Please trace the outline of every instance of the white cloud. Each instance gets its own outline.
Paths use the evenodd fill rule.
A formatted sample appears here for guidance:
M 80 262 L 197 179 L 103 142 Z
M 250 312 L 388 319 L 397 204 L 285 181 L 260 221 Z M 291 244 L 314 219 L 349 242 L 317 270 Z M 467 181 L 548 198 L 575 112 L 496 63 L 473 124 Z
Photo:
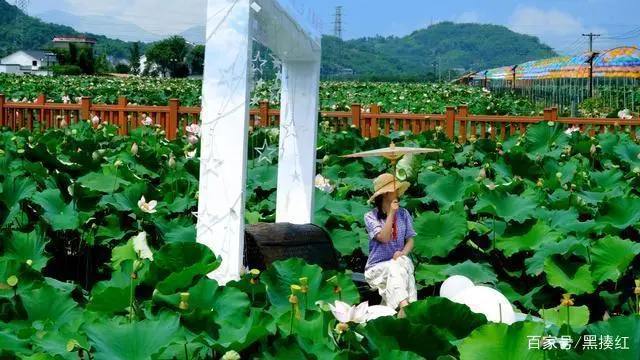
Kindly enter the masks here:
M 459 15 L 454 21 L 458 23 L 480 23 L 480 15 L 475 11 L 468 11 Z
M 559 52 L 564 53 L 577 53 L 588 49 L 581 35 L 587 32 L 604 32 L 601 28 L 586 26 L 580 19 L 569 14 L 555 9 L 545 10 L 534 7 L 518 7 L 513 13 L 509 21 L 508 27 L 515 32 L 537 36 L 542 42 L 547 44 L 554 48 Z

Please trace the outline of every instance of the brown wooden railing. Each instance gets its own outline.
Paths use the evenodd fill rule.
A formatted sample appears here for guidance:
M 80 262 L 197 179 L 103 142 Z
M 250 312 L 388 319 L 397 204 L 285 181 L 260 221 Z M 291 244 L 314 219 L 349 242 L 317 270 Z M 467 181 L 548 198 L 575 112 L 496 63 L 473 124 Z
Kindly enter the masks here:
M 558 118 L 557 108 L 544 109 L 544 116 L 524 116 L 470 115 L 466 105 L 447 107 L 444 114 L 422 114 L 382 113 L 378 105 L 372 105 L 364 111 L 361 104 L 353 104 L 350 111 L 320 111 L 321 121 L 328 121 L 335 130 L 344 130 L 352 126 L 360 130 L 362 136 L 369 138 L 376 137 L 381 134 L 388 135 L 393 131 L 406 131 L 417 133 L 437 129 L 444 132 L 451 139 L 464 143 L 468 140 L 481 138 L 502 139 L 509 135 L 524 134 L 527 125 L 533 124 L 543 121 L 552 121 L 562 124 L 566 127 L 577 127 L 582 132 L 593 136 L 597 133 L 628 131 L 633 138 L 637 138 L 637 128 L 640 124 L 640 119 L 625 120 L 597 118 Z M 0 127 L 6 126 L 14 130 L 24 128 L 32 130 L 37 121 L 43 129 L 59 127 L 62 120 L 69 124 L 98 117 L 100 121 L 118 125 L 120 135 L 126 135 L 131 130 L 141 125 L 141 121 L 148 117 L 157 125 L 164 129 L 169 140 L 175 140 L 185 125 L 200 122 L 200 107 L 182 107 L 178 99 L 171 99 L 167 106 L 146 106 L 129 104 L 126 97 L 120 97 L 117 105 L 108 105 L 94 104 L 91 97 L 82 97 L 80 104 L 65 104 L 46 102 L 46 95 L 39 95 L 34 103 L 7 102 L 5 96 L 0 93 Z M 280 111 L 269 107 L 269 103 L 263 102 L 258 108 L 250 110 L 249 125 L 255 127 L 279 126 Z

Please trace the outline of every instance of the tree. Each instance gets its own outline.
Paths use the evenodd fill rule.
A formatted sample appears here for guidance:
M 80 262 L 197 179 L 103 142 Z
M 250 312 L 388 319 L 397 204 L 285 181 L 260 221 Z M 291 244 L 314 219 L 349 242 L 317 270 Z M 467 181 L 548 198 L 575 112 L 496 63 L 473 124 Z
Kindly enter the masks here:
M 140 50 L 140 46 L 139 42 L 134 42 L 132 46 L 130 54 L 131 74 L 137 75 L 139 73 L 140 69 L 140 56 L 141 58 Z
M 203 75 L 204 65 L 205 47 L 202 45 L 196 45 L 189 54 L 187 59 L 189 66 L 191 70 L 191 74 L 196 75 Z
M 149 62 L 155 63 L 163 73 L 168 73 L 173 77 L 185 77 L 189 74 L 183 70 L 186 68 L 185 58 L 188 52 L 188 45 L 185 40 L 185 39 L 179 36 L 173 36 L 165 40 L 160 41 L 151 46 L 146 53 L 148 63 Z
M 115 66 L 115 72 L 121 74 L 126 74 L 131 73 L 136 74 L 136 72 L 132 71 L 132 70 L 128 65 L 121 63 L 120 63 Z

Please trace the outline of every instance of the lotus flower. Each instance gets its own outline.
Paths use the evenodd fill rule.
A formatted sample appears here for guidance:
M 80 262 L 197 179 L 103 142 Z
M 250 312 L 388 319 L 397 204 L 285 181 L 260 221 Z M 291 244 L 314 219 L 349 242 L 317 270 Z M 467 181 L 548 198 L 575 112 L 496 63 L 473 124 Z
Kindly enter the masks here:
M 188 142 L 193 145 L 197 143 L 198 143 L 199 140 L 197 136 L 193 135 L 189 135 L 187 139 Z
M 579 127 L 575 126 L 573 126 L 569 128 L 564 132 L 567 136 L 571 136 L 573 132 L 580 131 Z
M 625 120 L 629 120 L 633 118 L 629 109 L 625 109 L 618 112 L 618 117 L 621 119 Z
M 234 351 L 235 350 L 231 350 L 229 351 L 228 351 L 223 355 L 222 360 L 240 360 L 241 358 L 238 352 Z
M 156 211 L 155 209 L 157 205 L 157 201 L 153 200 L 147 203 L 145 198 L 146 197 L 142 196 L 138 203 L 139 208 L 144 212 L 149 213 L 155 213 Z
M 69 125 L 68 124 L 65 119 L 62 119 L 60 122 L 60 126 L 61 128 L 65 128 Z
M 397 312 L 389 307 L 380 305 L 368 306 L 368 301 L 362 303 L 356 306 L 351 306 L 341 301 L 337 300 L 334 305 L 329 303 L 328 305 L 336 319 L 340 322 L 345 324 L 351 322 L 361 324 L 383 316 L 393 316 Z
M 131 152 L 134 156 L 137 155 L 138 151 L 138 147 L 137 143 L 134 143 L 131 148 Z
M 315 178 L 315 187 L 319 189 L 324 192 L 330 193 L 334 190 L 335 186 L 336 185 L 332 186 L 329 180 L 325 178 L 320 174 L 317 174 Z
M 188 133 L 195 135 L 199 135 L 201 130 L 199 125 L 197 124 L 191 124 L 185 128 Z
M 185 152 L 185 157 L 188 159 L 194 158 L 196 154 L 196 150 L 194 150 L 190 152 Z
M 146 126 L 149 126 L 153 124 L 153 120 L 149 117 L 147 116 L 143 121 L 142 119 L 142 124 Z
M 69 96 L 68 95 L 64 95 L 62 98 L 63 103 L 65 104 L 69 104 L 71 100 Z
M 91 120 L 92 124 L 94 125 L 98 125 L 100 122 L 100 120 L 98 116 L 96 115 L 94 115 Z
M 150 248 L 147 242 L 146 237 L 147 236 L 146 232 L 141 232 L 133 238 L 133 247 L 135 251 L 139 258 L 144 259 L 148 259 L 153 261 L 153 253 Z

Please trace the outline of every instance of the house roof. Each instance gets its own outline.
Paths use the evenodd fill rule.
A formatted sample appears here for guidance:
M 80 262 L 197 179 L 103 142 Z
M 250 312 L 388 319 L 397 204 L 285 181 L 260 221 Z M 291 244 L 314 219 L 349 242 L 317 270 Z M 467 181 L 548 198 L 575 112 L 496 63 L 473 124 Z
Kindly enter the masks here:
M 35 59 L 39 60 L 45 58 L 49 53 L 39 50 L 22 50 L 22 52 L 23 52 Z

